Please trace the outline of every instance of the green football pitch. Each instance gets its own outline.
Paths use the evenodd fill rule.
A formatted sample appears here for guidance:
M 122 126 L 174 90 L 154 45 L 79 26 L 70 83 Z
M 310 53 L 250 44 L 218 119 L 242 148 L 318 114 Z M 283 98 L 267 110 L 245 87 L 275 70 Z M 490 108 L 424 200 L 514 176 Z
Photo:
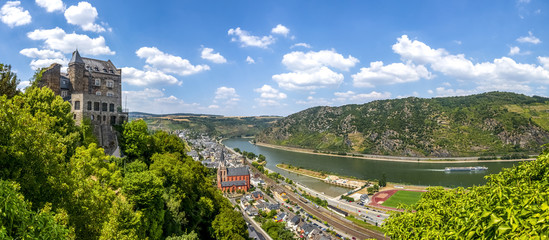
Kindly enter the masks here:
M 397 208 L 397 206 L 401 203 L 407 205 L 411 205 L 417 203 L 421 197 L 422 192 L 399 190 L 401 191 L 398 191 L 394 194 L 382 204 L 383 206 Z

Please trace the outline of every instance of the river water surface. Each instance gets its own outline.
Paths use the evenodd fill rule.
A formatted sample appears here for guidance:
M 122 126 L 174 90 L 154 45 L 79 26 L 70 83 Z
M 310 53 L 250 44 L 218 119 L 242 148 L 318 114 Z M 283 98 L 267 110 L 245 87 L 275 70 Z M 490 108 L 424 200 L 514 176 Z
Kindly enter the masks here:
M 267 160 L 267 168 L 278 172 L 284 176 L 301 183 L 318 191 L 334 196 L 349 191 L 349 189 L 334 186 L 315 179 L 288 172 L 277 168 L 276 164 L 283 163 L 308 169 L 319 171 L 326 171 L 336 173 L 340 175 L 353 176 L 362 179 L 380 179 L 385 172 L 387 181 L 406 184 L 430 186 L 436 186 L 455 187 L 460 186 L 467 187 L 486 183 L 485 175 L 501 172 L 501 168 L 508 168 L 520 163 L 516 162 L 470 163 L 420 163 L 394 162 L 320 155 L 294 152 L 258 146 L 250 143 L 250 139 L 242 138 L 226 139 L 222 142 L 228 147 L 233 148 L 238 148 L 243 151 L 252 152 L 258 155 L 261 154 L 265 156 Z M 489 170 L 478 172 L 459 172 L 445 173 L 444 167 L 461 167 L 463 166 L 486 166 Z

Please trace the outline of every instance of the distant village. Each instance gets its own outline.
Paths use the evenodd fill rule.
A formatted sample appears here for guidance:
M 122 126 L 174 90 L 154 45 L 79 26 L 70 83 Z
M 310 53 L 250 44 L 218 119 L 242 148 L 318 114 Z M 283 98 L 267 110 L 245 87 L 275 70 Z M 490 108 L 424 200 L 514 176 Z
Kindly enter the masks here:
M 301 210 L 299 206 L 291 204 L 285 192 L 270 191 L 264 188 L 265 182 L 258 174 L 252 174 L 249 168 L 246 164 L 246 158 L 221 144 L 215 139 L 203 134 L 198 134 L 192 133 L 187 130 L 182 130 L 176 133 L 191 145 L 192 149 L 187 154 L 192 157 L 195 161 L 199 161 L 208 168 L 213 168 L 217 169 L 217 185 L 220 190 L 233 197 L 237 196 L 238 205 L 248 223 L 249 227 L 250 238 L 255 239 L 265 239 L 260 232 L 263 231 L 256 220 L 261 219 L 265 220 L 270 219 L 276 222 L 284 223 L 286 229 L 301 239 L 324 240 L 329 240 L 341 235 L 335 233 L 332 235 L 328 233 L 332 228 L 328 225 L 317 220 L 307 212 Z

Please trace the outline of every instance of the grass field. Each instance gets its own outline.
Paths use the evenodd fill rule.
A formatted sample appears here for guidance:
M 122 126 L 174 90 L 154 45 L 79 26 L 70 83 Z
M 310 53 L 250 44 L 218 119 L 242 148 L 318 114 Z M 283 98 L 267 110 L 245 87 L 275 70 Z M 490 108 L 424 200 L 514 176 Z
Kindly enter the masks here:
M 383 206 L 397 208 L 397 207 L 400 203 L 404 204 L 409 205 L 415 204 L 421 197 L 422 192 L 408 191 L 400 190 L 402 191 L 398 191 L 394 194 L 382 204 Z

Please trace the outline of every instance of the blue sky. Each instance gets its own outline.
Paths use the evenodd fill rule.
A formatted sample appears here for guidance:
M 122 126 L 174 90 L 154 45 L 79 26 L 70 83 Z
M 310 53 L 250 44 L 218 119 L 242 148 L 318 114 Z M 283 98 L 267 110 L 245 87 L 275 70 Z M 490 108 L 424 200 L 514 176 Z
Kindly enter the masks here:
M 324 105 L 335 106 L 411 96 L 426 97 L 466 95 L 497 90 L 544 96 L 549 96 L 549 26 L 549 2 L 540 0 L 485 1 L 238 1 L 104 1 L 31 0 L 27 1 L 0 1 L 0 62 L 10 64 L 21 80 L 23 88 L 36 68 L 48 66 L 55 62 L 66 65 L 73 50 L 78 48 L 82 56 L 113 61 L 115 66 L 122 69 L 124 100 L 130 110 L 157 113 L 205 113 L 232 116 L 267 115 L 288 115 L 313 106 Z

